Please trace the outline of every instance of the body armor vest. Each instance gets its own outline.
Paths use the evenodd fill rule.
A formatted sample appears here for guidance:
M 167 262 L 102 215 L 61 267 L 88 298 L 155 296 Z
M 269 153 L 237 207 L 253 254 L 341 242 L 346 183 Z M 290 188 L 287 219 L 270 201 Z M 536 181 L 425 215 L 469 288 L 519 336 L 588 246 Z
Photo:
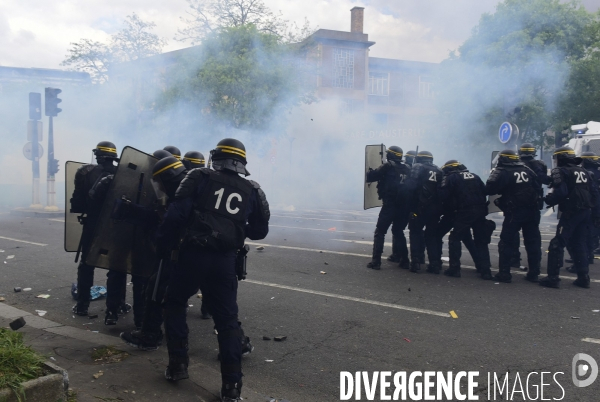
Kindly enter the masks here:
M 246 238 L 245 230 L 247 211 L 250 206 L 250 199 L 253 187 L 251 183 L 235 174 L 228 174 L 203 168 L 202 173 L 210 176 L 201 196 L 195 198 L 193 205 L 193 217 L 182 244 L 197 247 L 204 247 L 224 252 L 236 250 L 242 247 Z
M 443 175 L 442 171 L 436 166 L 432 164 L 422 164 L 417 166 L 413 166 L 413 169 L 419 169 L 418 177 L 417 200 L 420 206 L 427 206 L 435 204 L 439 202 L 437 191 L 438 184 L 442 182 Z
M 565 173 L 565 179 L 568 189 L 568 195 L 566 200 L 562 201 L 559 205 L 560 209 L 564 211 L 575 211 L 585 209 L 589 209 L 593 207 L 592 198 L 589 188 L 591 177 L 585 169 L 579 166 L 570 166 L 561 167 L 562 172 Z
M 385 202 L 400 202 L 404 200 L 402 189 L 405 181 L 408 177 L 410 173 L 410 168 L 404 163 L 393 161 L 388 161 L 391 167 L 387 170 L 383 179 L 379 181 L 377 186 L 379 198 Z
M 502 191 L 502 196 L 499 202 L 503 210 L 509 210 L 516 208 L 534 206 L 538 206 L 539 194 L 536 174 L 532 170 L 525 166 L 514 165 L 516 166 L 504 166 L 496 168 L 502 170 L 508 175 L 509 186 Z
M 467 209 L 474 206 L 485 206 L 487 201 L 481 184 L 481 180 L 477 175 L 467 171 L 460 171 L 460 172 L 451 173 L 458 176 L 458 189 L 456 189 L 455 194 L 456 199 L 455 202 L 457 209 Z

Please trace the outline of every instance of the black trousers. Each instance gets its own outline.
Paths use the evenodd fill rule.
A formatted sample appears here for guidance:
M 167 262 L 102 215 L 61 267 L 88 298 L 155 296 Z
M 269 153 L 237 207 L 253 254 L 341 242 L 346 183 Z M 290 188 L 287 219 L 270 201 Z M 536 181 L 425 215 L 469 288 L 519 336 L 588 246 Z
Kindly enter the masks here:
M 558 223 L 555 237 L 550 241 L 548 259 L 547 272 L 549 277 L 558 277 L 564 254 L 564 249 L 567 244 L 571 244 L 573 253 L 572 255 L 578 276 L 587 276 L 589 273 L 589 267 L 587 251 L 587 229 L 590 222 L 591 213 L 589 209 L 562 213 Z
M 441 214 L 439 208 L 427 208 L 423 211 L 411 216 L 409 223 L 410 252 L 411 260 L 421 263 L 425 263 L 424 259 L 425 249 L 427 250 L 428 259 L 430 263 L 440 261 L 441 257 L 441 240 L 438 235 L 439 231 L 440 216 Z
M 437 234 L 438 238 L 437 242 L 440 256 L 442 255 L 442 250 L 443 238 L 447 233 L 451 231 L 454 226 L 456 216 L 455 212 L 450 214 L 444 214 L 440 220 L 438 224 L 438 232 Z M 461 240 L 469 252 L 474 262 L 477 258 L 477 251 L 470 229 Z
M 457 211 L 453 229 L 449 237 L 449 263 L 450 269 L 460 269 L 461 247 L 461 241 L 472 228 L 473 231 L 474 241 L 476 249 L 476 255 L 475 264 L 478 271 L 485 271 L 489 270 L 491 266 L 488 246 L 491 240 L 491 235 L 494 229 L 490 230 L 489 222 L 485 218 L 487 214 L 487 206 L 485 206 Z
M 540 271 L 541 255 L 541 236 L 539 228 L 541 214 L 537 207 L 530 208 L 518 208 L 513 211 L 505 212 L 500 239 L 498 246 L 499 254 L 499 271 L 509 273 L 512 260 L 519 250 L 519 230 L 523 231 L 524 244 L 527 252 L 528 266 L 530 275 L 539 275 Z
M 374 237 L 373 258 L 380 258 L 383 251 L 385 236 L 390 226 L 392 226 L 392 234 L 394 238 L 394 248 L 393 253 L 402 259 L 408 259 L 408 249 L 404 230 L 408 224 L 409 214 L 407 209 L 403 206 L 388 202 L 384 202 L 379 214 Z
M 188 328 L 186 320 L 186 309 L 188 305 L 188 299 L 200 289 L 210 308 L 218 335 L 222 380 L 229 383 L 235 383 L 240 381 L 242 377 L 241 363 L 242 347 L 242 341 L 245 337 L 238 321 L 238 313 L 237 296 L 238 282 L 235 270 L 235 252 L 224 253 L 206 250 L 181 250 L 179 261 L 170 274 L 165 304 L 165 327 L 167 338 L 167 344 L 170 357 L 181 358 L 187 358 L 188 352 Z

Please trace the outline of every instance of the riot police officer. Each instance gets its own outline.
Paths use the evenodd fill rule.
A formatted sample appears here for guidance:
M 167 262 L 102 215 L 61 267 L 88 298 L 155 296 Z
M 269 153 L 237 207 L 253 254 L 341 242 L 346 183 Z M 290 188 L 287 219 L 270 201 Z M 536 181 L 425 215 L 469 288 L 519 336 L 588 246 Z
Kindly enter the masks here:
M 191 169 L 204 167 L 206 166 L 206 162 L 203 154 L 197 151 L 188 151 L 182 159 L 182 161 L 187 170 L 191 170 Z
M 587 225 L 592 217 L 592 208 L 595 208 L 593 218 L 596 224 L 598 220 L 597 204 L 598 196 L 588 172 L 580 166 L 581 158 L 577 158 L 573 149 L 567 146 L 555 150 L 553 156 L 557 167 L 552 170 L 551 177 L 551 191 L 545 198 L 545 202 L 550 206 L 558 205 L 561 213 L 555 236 L 550 242 L 547 269 L 547 276 L 539 281 L 541 286 L 559 288 L 559 273 L 563 258 L 564 248 L 568 243 L 572 241 L 573 258 L 577 272 L 577 279 L 573 282 L 578 287 L 589 288 L 590 284 L 586 242 Z
M 409 212 L 409 192 L 405 180 L 410 176 L 410 167 L 402 162 L 403 152 L 399 146 L 390 146 L 386 152 L 387 161 L 376 169 L 370 170 L 367 174 L 366 181 L 369 183 L 377 181 L 378 196 L 383 202 L 379 215 L 374 234 L 374 240 L 372 260 L 366 267 L 377 270 L 381 269 L 381 256 L 383 252 L 385 236 L 391 224 L 392 226 L 392 255 L 388 259 L 393 262 L 399 262 L 400 267 L 408 269 L 409 263 L 407 243 L 403 232 L 408 222 Z
M 268 233 L 269 207 L 265 195 L 258 183 L 241 178 L 239 174 L 247 176 L 245 147 L 240 141 L 228 138 L 220 141 L 211 153 L 213 170 L 203 168 L 191 170 L 181 183 L 157 233 L 159 252 L 164 258 L 170 255 L 176 244 L 180 244 L 177 264 L 170 275 L 165 304 L 165 325 L 170 362 L 164 375 L 168 380 L 175 381 L 187 378 L 188 354 L 188 331 L 186 321 L 186 310 L 189 298 L 200 288 L 204 298 L 208 299 L 218 335 L 222 377 L 221 400 L 230 402 L 240 400 L 242 381 L 241 361 L 243 333 L 238 321 L 236 262 L 236 251 L 242 247 L 246 237 L 255 240 L 264 239 Z
M 118 156 L 115 144 L 108 141 L 100 141 L 93 151 L 96 158 L 97 164 L 91 164 L 85 165 L 78 169 L 75 176 L 75 188 L 70 203 L 70 212 L 86 214 L 83 220 L 83 229 L 78 252 L 81 251 L 81 259 L 78 266 L 77 283 L 77 303 L 73 308 L 73 313 L 80 316 L 87 316 L 90 302 L 90 290 L 93 285 L 94 267 L 89 265 L 85 262 L 91 246 L 95 229 L 97 225 L 106 193 L 107 185 L 116 171 L 118 160 Z M 112 320 L 116 319 L 118 313 L 126 313 L 132 308 L 124 303 L 124 293 L 127 279 L 110 270 L 107 274 L 107 315 Z
M 521 161 L 515 151 L 507 149 L 499 153 L 498 164 L 492 172 L 486 184 L 486 191 L 488 195 L 502 195 L 495 202 L 505 214 L 498 246 L 499 256 L 499 273 L 494 276 L 498 282 L 510 283 L 512 278 L 510 271 L 511 266 L 510 260 L 518 252 L 518 236 L 519 230 L 523 229 L 524 242 L 527 253 L 529 269 L 526 279 L 532 282 L 537 282 L 540 271 L 541 253 L 541 237 L 539 229 L 540 217 L 539 202 L 540 195 L 539 191 L 541 187 L 537 181 L 537 175 Z
M 405 159 L 407 166 L 408 164 L 411 168 L 415 162 L 415 160 L 417 153 L 415 150 L 411 150 L 406 153 L 406 155 Z
M 167 145 L 162 149 L 168 152 L 177 159 L 180 160 L 181 158 L 181 151 L 176 147 L 171 145 Z
M 161 149 L 153 152 L 153 156 L 159 160 L 168 157 L 173 156 L 171 153 L 163 149 Z
M 426 247 L 430 265 L 427 269 L 432 272 L 441 270 L 441 244 L 438 239 L 438 226 L 441 214 L 441 203 L 437 193 L 437 188 L 442 179 L 442 172 L 433 162 L 433 155 L 427 151 L 420 151 L 417 155 L 410 176 L 411 186 L 415 188 L 412 199 L 409 225 L 411 268 L 411 272 L 419 272 L 424 261 L 424 251 Z
M 582 167 L 587 170 L 597 191 L 600 193 L 600 156 L 590 151 L 581 153 Z M 589 228 L 588 243 L 588 259 L 590 264 L 594 264 L 594 252 L 599 246 L 599 240 L 600 230 L 590 223 Z
M 475 264 L 478 271 L 483 279 L 491 279 L 489 250 L 488 246 L 491 241 L 491 235 L 495 227 L 493 221 L 486 220 L 487 210 L 487 203 L 484 184 L 478 175 L 470 172 L 459 162 L 455 160 L 449 160 L 442 168 L 444 175 L 442 182 L 438 191 L 441 199 L 450 203 L 456 207 L 456 212 L 453 229 L 449 237 L 449 268 L 443 272 L 445 276 L 460 277 L 461 241 L 472 228 L 474 240 L 477 250 Z

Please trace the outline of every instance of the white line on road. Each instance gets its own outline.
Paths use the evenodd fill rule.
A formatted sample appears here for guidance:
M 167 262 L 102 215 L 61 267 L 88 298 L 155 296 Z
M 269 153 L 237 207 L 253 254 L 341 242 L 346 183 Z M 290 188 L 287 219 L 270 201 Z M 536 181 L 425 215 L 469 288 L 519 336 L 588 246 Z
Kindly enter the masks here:
M 333 219 L 313 218 L 307 218 L 295 216 L 275 215 L 271 214 L 270 216 L 275 217 L 289 218 L 291 219 L 310 220 L 331 221 L 340 222 L 361 223 L 362 223 L 373 225 L 377 223 L 374 221 L 370 222 L 366 221 L 346 220 Z
M 47 244 L 32 242 L 27 241 L 23 240 L 6 237 L 0 236 L 0 239 L 3 239 L 12 241 L 25 243 L 34 245 L 43 246 L 47 246 Z
M 319 231 L 323 231 L 335 233 L 349 233 L 353 234 L 356 233 L 356 232 L 335 230 L 323 229 L 306 228 L 286 226 L 274 225 L 269 224 L 269 227 L 288 228 L 306 230 Z
M 369 245 L 373 245 L 373 241 L 359 240 L 355 240 L 337 239 L 330 239 L 336 241 L 352 243 L 359 244 Z M 392 247 L 392 243 L 390 242 L 385 242 L 384 245 L 390 247 Z
M 334 254 L 343 255 L 347 255 L 354 256 L 371 258 L 371 255 L 352 253 L 334 251 L 314 249 L 297 247 L 289 246 L 283 246 L 251 242 L 246 242 L 246 244 L 251 245 L 269 247 L 294 250 L 305 251 Z
M 290 290 L 323 296 L 345 300 L 353 301 L 368 304 L 375 305 L 397 309 L 432 315 L 449 318 L 451 318 L 451 314 L 424 309 L 416 308 L 394 304 L 375 301 L 367 299 L 353 297 L 317 291 L 289 286 L 247 279 L 245 282 L 266 286 Z
M 65 222 L 64 219 L 58 219 L 52 218 L 48 218 L 49 221 L 63 222 L 63 223 Z
M 551 215 L 555 212 L 552 208 L 550 208 L 542 215 L 545 217 L 547 217 Z
M 591 343 L 595 343 L 600 344 L 600 339 L 588 338 L 583 338 L 582 341 Z

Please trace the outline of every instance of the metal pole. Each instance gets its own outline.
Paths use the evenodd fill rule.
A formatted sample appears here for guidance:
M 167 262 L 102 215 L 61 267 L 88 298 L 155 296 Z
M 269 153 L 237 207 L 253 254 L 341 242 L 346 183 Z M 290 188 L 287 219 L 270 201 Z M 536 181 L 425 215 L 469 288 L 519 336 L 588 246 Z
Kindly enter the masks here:
M 38 130 L 37 119 L 32 126 L 32 167 L 33 180 L 32 185 L 32 203 L 31 208 L 43 208 L 40 201 L 39 182 L 40 173 L 39 172 L 39 160 L 40 158 L 38 152 L 39 143 L 38 142 Z
M 45 210 L 52 211 L 58 211 L 55 201 L 55 178 L 52 165 L 53 164 L 54 156 L 53 131 L 53 117 L 49 115 L 48 149 L 47 177 L 47 205 Z

